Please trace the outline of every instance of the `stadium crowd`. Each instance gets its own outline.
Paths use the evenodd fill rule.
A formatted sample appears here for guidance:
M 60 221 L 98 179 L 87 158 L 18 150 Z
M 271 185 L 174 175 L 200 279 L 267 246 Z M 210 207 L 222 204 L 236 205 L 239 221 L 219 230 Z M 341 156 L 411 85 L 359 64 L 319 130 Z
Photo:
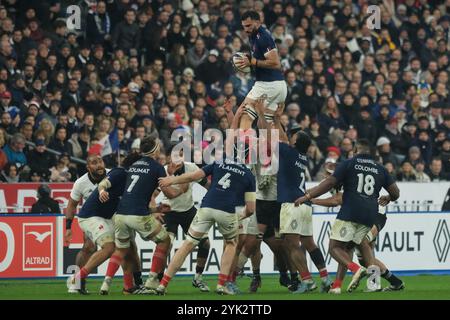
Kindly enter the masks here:
M 258 1 L 208 0 L 166 0 L 64 1 L 56 0 L 28 1 L 6 0 L 0 6 L 0 182 L 34 181 L 72 182 L 85 173 L 85 165 L 74 160 L 85 159 L 89 153 L 100 153 L 110 167 L 133 149 L 138 149 L 140 140 L 147 134 L 159 137 L 166 151 L 170 151 L 172 130 L 183 127 L 190 131 L 195 120 L 203 122 L 202 129 L 215 128 L 224 131 L 230 126 L 223 101 L 229 99 L 236 110 L 253 84 L 252 75 L 235 72 L 230 61 L 234 53 L 247 50 L 248 36 L 241 30 L 240 15 L 248 9 L 256 9 L 277 43 L 288 90 L 285 112 L 281 121 L 287 131 L 302 129 L 311 135 L 313 143 L 309 150 L 309 175 L 311 180 L 322 180 L 326 159 L 342 160 L 350 157 L 357 138 L 369 138 L 382 162 L 397 181 L 415 181 L 422 182 L 450 180 L 450 121 L 449 62 L 450 1 L 402 0 L 396 1 L 262 0 Z M 76 3 L 81 9 L 81 30 L 68 30 L 66 7 Z M 380 29 L 369 30 L 367 8 L 371 3 L 381 7 Z M 163 155 L 159 161 L 164 164 L 167 158 Z M 56 157 L 48 148 L 59 152 Z

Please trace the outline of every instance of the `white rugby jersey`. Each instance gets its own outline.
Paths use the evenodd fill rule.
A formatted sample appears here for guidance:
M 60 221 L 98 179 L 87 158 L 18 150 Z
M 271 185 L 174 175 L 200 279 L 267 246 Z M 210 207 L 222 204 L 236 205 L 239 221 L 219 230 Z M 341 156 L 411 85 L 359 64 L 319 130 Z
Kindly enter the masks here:
M 97 187 L 97 184 L 94 184 L 91 180 L 88 175 L 88 173 L 85 173 L 85 174 L 76 180 L 71 191 L 70 197 L 79 203 L 82 198 L 84 203 L 86 200 Z M 111 170 L 110 169 L 106 169 L 106 173 L 107 173 Z
M 161 202 L 165 204 L 170 205 L 171 211 L 180 212 L 184 212 L 190 210 L 194 206 L 194 202 L 192 192 L 193 194 L 193 184 L 196 182 L 190 182 L 189 185 L 188 190 L 184 193 L 173 199 L 168 199 L 163 193 L 163 198 Z M 185 173 L 197 171 L 199 168 L 195 163 L 189 162 L 184 162 Z M 171 187 L 177 190 L 180 190 L 180 185 L 172 185 Z M 167 165 L 164 167 L 167 174 Z
M 253 166 L 253 171 L 255 175 L 256 181 L 256 200 L 274 201 L 278 200 L 277 199 L 277 174 L 269 175 L 262 175 L 261 171 L 268 170 L 260 166 L 262 165 L 258 163 Z M 260 189 L 260 184 L 264 179 L 268 179 L 267 184 L 264 188 Z

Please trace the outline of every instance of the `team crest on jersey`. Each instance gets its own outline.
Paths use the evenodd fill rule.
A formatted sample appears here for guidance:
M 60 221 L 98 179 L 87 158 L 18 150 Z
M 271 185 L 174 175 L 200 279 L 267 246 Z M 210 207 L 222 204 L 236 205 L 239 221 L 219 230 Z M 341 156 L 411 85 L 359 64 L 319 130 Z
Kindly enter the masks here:
M 290 228 L 294 230 L 298 227 L 298 223 L 297 220 L 293 220 L 290 225 L 292 227 Z

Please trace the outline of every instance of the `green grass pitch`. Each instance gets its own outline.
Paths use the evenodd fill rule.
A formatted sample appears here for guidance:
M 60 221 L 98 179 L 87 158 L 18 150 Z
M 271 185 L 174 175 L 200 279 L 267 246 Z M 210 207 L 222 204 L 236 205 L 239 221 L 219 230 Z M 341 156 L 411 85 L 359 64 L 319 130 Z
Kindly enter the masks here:
M 340 295 L 321 294 L 318 290 L 305 294 L 290 294 L 287 289 L 278 285 L 278 277 L 274 275 L 262 275 L 262 286 L 256 294 L 247 293 L 250 281 L 249 277 L 238 278 L 238 284 L 244 294 L 235 296 L 219 296 L 213 292 L 207 293 L 202 293 L 192 286 L 190 276 L 180 276 L 173 279 L 169 286 L 167 296 L 125 296 L 121 294 L 122 278 L 115 278 L 110 295 L 106 296 L 101 296 L 97 293 L 101 284 L 101 279 L 88 279 L 87 287 L 91 294 L 86 296 L 68 294 L 66 289 L 65 280 L 61 279 L 53 280 L 14 280 L 0 279 L 0 299 L 65 300 L 79 299 L 84 300 L 144 300 L 148 299 L 153 300 L 322 300 L 369 300 L 373 299 L 394 300 L 412 300 L 417 299 L 450 300 L 450 275 L 440 276 L 429 275 L 413 276 L 403 276 L 402 278 L 406 285 L 406 289 L 400 292 L 388 292 L 364 293 L 365 281 L 361 282 L 359 289 L 351 294 L 344 292 Z M 216 287 L 216 276 L 204 276 L 212 290 Z M 347 287 L 350 278 L 349 275 L 344 283 L 343 288 Z M 387 285 L 386 281 L 382 280 L 382 287 Z M 318 285 L 320 280 L 315 276 Z

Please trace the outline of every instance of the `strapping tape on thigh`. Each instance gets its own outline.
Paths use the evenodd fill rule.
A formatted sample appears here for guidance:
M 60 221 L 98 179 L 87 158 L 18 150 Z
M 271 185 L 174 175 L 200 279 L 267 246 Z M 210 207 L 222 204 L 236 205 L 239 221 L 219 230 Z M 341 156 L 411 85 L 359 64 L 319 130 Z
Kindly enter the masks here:
M 246 105 L 245 110 L 245 111 L 253 120 L 259 117 L 258 116 L 258 115 L 253 106 L 249 105 Z

